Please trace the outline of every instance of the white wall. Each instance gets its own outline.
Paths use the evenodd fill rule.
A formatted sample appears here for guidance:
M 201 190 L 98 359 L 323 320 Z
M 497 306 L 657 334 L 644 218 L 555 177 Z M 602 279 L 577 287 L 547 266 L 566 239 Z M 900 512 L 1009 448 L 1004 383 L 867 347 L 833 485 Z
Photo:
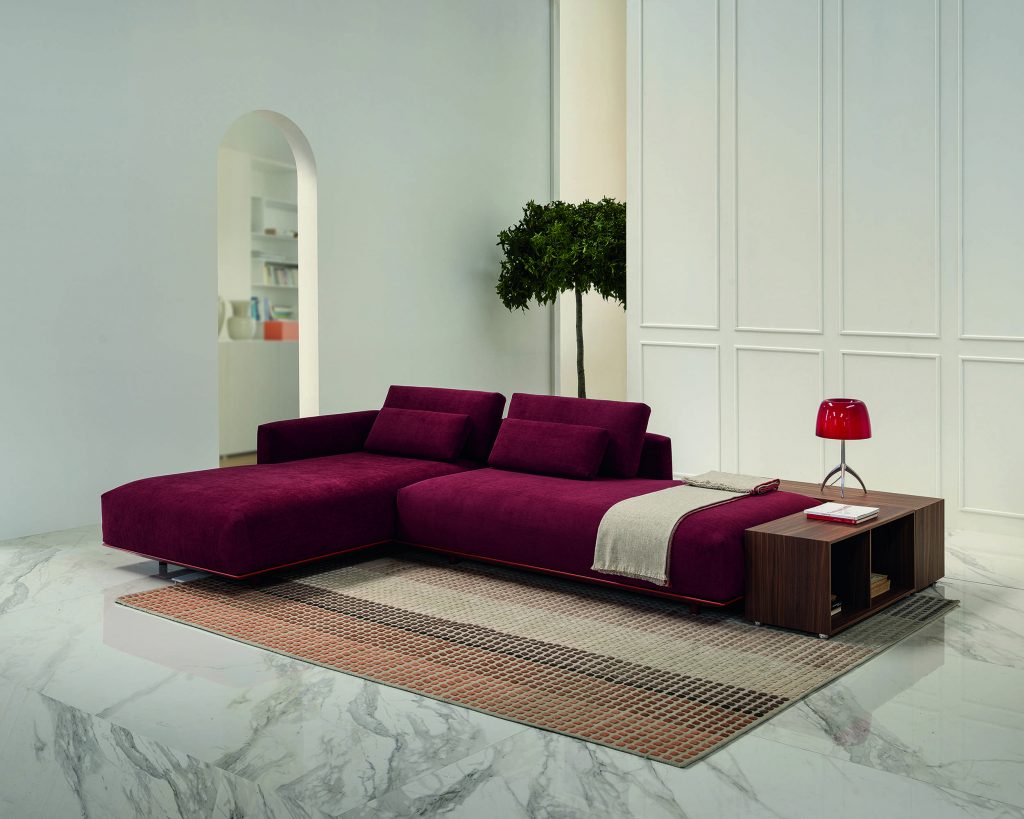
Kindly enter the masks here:
M 493 292 L 498 270 L 497 231 L 515 220 L 524 201 L 550 198 L 550 17 L 548 0 L 443 0 L 426 4 L 396 0 L 245 4 L 54 2 L 6 7 L 0 39 L 0 104 L 3 118 L 0 217 L 4 256 L 4 342 L 0 348 L 0 538 L 97 521 L 99 492 L 136 477 L 217 464 L 216 201 L 218 144 L 237 117 L 256 108 L 279 111 L 300 125 L 316 155 L 319 187 L 320 400 L 322 412 L 378 406 L 389 383 L 402 382 L 545 392 L 551 388 L 549 313 L 508 314 Z
M 218 152 L 217 217 L 218 231 L 217 238 L 218 260 L 218 294 L 227 301 L 247 299 L 251 296 L 252 264 L 251 252 L 252 208 L 251 202 L 252 176 L 252 158 L 248 152 L 227 147 L 222 144 Z M 226 326 L 220 337 L 227 338 Z M 232 309 L 228 304 L 228 316 Z
M 625 91 L 626 0 L 559 0 L 559 198 L 567 202 L 595 201 L 607 195 L 623 202 L 626 198 Z M 585 295 L 583 303 L 586 378 L 588 397 L 625 400 L 626 384 L 625 311 L 619 305 L 592 292 Z M 559 301 L 560 345 L 560 394 L 577 395 L 575 320 L 575 299 L 567 293 Z
M 1024 399 L 1024 236 L 1019 224 L 1024 198 L 1024 97 L 1024 5 L 1014 0 L 775 0 L 629 0 L 629 248 L 628 383 L 630 396 L 652 403 L 652 428 L 673 435 L 676 471 L 690 473 L 718 467 L 815 480 L 838 460 L 838 444 L 813 437 L 813 419 L 820 398 L 846 394 L 867 400 L 875 437 L 848 445 L 848 459 L 871 487 L 946 497 L 949 525 L 1024 533 L 1024 493 L 1018 484 L 1024 429 L 1018 418 Z
M 221 147 L 286 165 L 295 165 L 295 157 L 282 130 L 266 118 L 258 113 L 249 113 L 241 117 L 230 125 L 222 138 Z M 294 180 L 285 180 L 286 190 L 281 198 L 293 200 L 295 196 Z

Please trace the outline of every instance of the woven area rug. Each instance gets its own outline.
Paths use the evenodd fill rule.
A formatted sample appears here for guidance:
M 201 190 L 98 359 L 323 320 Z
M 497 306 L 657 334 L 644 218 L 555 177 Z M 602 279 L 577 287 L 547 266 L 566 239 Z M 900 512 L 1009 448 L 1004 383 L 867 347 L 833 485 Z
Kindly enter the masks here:
M 449 563 L 421 553 L 402 553 L 354 564 L 294 571 L 255 583 L 206 578 L 121 597 L 119 603 L 313 663 L 526 724 L 684 767 L 897 642 L 958 604 L 936 596 L 917 594 L 830 640 L 754 625 L 733 614 L 714 612 L 691 615 L 684 605 L 472 562 Z

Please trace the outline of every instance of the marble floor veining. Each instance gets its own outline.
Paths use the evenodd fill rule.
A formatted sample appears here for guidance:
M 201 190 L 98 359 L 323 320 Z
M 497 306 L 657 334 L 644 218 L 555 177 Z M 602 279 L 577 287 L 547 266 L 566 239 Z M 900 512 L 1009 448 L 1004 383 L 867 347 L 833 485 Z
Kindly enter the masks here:
M 116 597 L 167 582 L 153 577 L 155 563 L 102 547 L 97 526 L 0 542 L 0 818 L 11 819 L 83 817 L 481 817 L 485 819 L 579 817 L 1024 817 L 1024 541 L 958 532 L 947 537 L 947 576 L 933 592 L 962 600 L 960 608 L 688 769 L 679 769 L 340 674 L 116 605 Z

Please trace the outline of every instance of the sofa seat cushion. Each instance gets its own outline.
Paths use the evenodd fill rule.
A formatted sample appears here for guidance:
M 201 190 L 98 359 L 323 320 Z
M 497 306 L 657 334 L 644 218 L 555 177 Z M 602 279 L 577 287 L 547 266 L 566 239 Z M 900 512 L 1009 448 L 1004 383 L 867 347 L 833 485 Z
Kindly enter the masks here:
M 607 448 L 608 434 L 606 429 L 586 425 L 533 421 L 509 418 L 503 421 L 487 464 L 497 468 L 580 479 L 592 479 L 597 473 Z
M 585 425 L 607 429 L 608 442 L 599 474 L 611 477 L 630 478 L 637 476 L 651 407 L 641 403 L 517 393 L 512 395 L 507 418 Z
M 605 512 L 620 500 L 678 485 L 678 481 L 647 479 L 603 479 L 584 481 L 486 468 L 405 487 L 398 492 L 399 536 L 403 541 L 478 557 L 552 570 L 711 601 L 728 601 L 743 594 L 744 563 L 743 532 L 747 528 L 806 509 L 815 502 L 799 495 L 783 492 L 745 498 L 694 513 L 681 522 L 674 537 L 670 563 L 670 585 L 665 589 L 643 581 L 597 573 L 591 570 L 598 527 Z
M 129 483 L 104 494 L 101 499 L 104 543 L 172 563 L 191 566 L 226 575 L 241 576 L 392 538 L 395 532 L 395 499 L 398 488 L 429 478 L 465 471 L 468 466 L 363 452 L 358 452 L 275 464 L 217 469 L 155 477 Z

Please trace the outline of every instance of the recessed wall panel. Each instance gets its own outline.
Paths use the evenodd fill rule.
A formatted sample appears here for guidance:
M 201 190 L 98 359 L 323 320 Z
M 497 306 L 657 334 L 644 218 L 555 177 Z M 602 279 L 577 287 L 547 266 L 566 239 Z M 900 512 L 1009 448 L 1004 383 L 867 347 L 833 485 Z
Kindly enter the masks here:
M 718 327 L 718 66 L 717 3 L 712 0 L 648 0 L 643 6 L 642 204 L 643 267 L 642 324 Z
M 1021 101 L 1021 90 L 1024 86 L 1024 4 L 1018 0 L 989 0 L 963 3 L 962 86 L 962 332 L 967 335 L 1024 338 L 1024 229 L 1020 223 L 1024 208 L 1024 152 L 1021 140 L 1024 133 L 1024 105 Z
M 818 480 L 839 460 L 839 444 L 814 437 L 814 414 L 821 397 L 848 392 L 867 401 L 876 428 L 872 439 L 848 444 L 848 458 L 873 489 L 944 497 L 949 528 L 1024 534 L 1024 493 L 1014 484 L 1024 446 L 1017 408 L 1024 405 L 1024 30 L 1024 0 L 676 0 L 629 0 L 627 4 L 630 239 L 629 394 L 655 404 L 653 425 L 673 435 L 679 473 L 701 470 L 716 456 L 724 469 Z M 644 347 L 651 345 L 718 346 L 721 371 L 719 441 L 694 440 L 687 421 L 664 408 L 684 406 L 708 431 L 714 427 L 711 404 L 678 379 L 680 373 L 710 383 L 710 353 Z M 720 277 L 699 275 L 717 264 Z
M 821 331 L 821 87 L 821 7 L 818 0 L 738 0 L 736 26 L 736 181 L 737 325 L 743 329 Z
M 643 343 L 642 349 L 643 400 L 653 408 L 648 430 L 672 437 L 674 468 L 675 473 L 694 474 L 720 468 L 719 444 L 720 438 L 719 367 L 719 351 L 717 346 Z
M 962 394 L 962 502 L 964 507 L 1015 516 L 1024 517 L 1024 492 L 1020 480 L 1022 458 L 1024 454 L 1024 426 L 1020 419 L 1020 407 L 1024 405 L 1024 360 L 1009 360 L 965 358 L 961 360 Z
M 844 352 L 842 356 L 844 395 L 865 401 L 872 421 L 872 438 L 847 443 L 847 459 L 870 488 L 921 495 L 934 496 L 942 491 L 939 483 L 941 463 L 939 436 L 940 420 L 939 357 Z M 839 443 L 827 442 L 826 461 L 829 468 L 839 461 Z
M 843 331 L 851 332 L 936 335 L 938 331 L 937 174 L 936 0 L 858 0 L 842 3 L 841 81 L 842 287 Z
M 814 434 L 815 416 L 822 397 L 821 354 L 813 351 L 737 347 L 736 352 L 736 401 L 738 464 L 740 473 L 812 481 L 821 479 L 821 446 Z

